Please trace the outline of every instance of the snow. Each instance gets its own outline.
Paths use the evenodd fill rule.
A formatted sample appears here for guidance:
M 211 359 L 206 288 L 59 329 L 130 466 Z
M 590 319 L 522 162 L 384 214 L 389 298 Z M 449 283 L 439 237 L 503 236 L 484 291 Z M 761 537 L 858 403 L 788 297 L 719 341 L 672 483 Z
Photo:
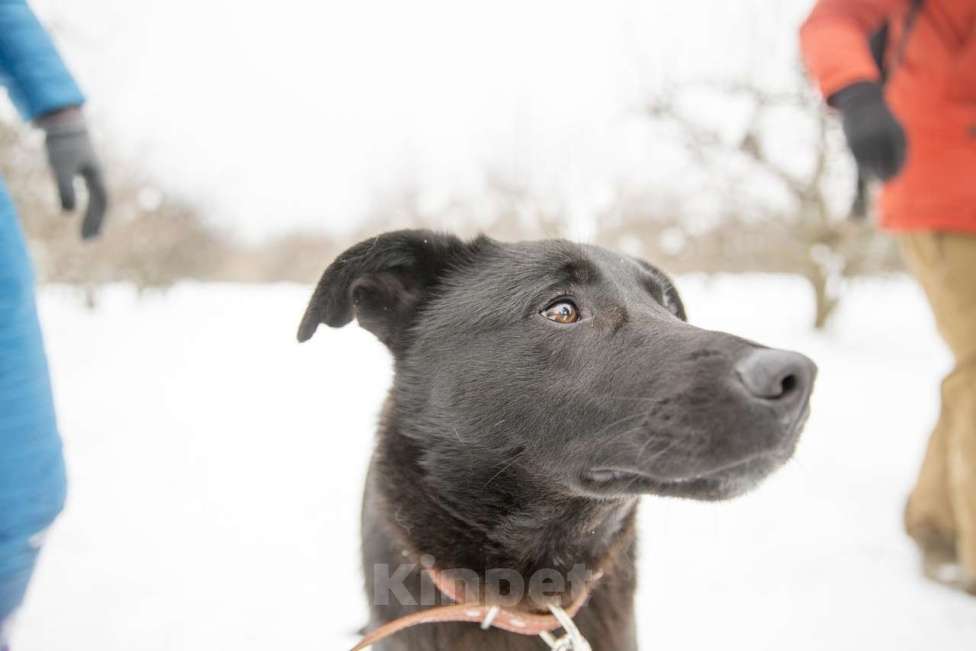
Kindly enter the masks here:
M 385 349 L 356 327 L 321 331 L 311 343 L 299 346 L 293 336 L 311 288 L 295 286 L 237 286 L 184 284 L 166 293 L 138 296 L 130 287 L 109 287 L 91 312 L 70 288 L 44 289 L 41 304 L 70 469 L 69 507 L 54 528 L 13 641 L 16 651 L 272 649 L 340 649 L 350 647 L 365 615 L 357 557 L 359 496 L 378 410 L 390 380 L 391 366 Z M 901 511 L 937 408 L 937 384 L 948 363 L 919 291 L 905 278 L 858 282 L 829 333 L 811 332 L 811 298 L 801 281 L 781 276 L 685 277 L 679 281 L 694 322 L 807 353 L 821 365 L 812 416 L 795 461 L 750 496 L 722 505 L 644 498 L 638 610 L 642 648 L 674 651 L 703 649 L 972 650 L 976 644 L 976 600 L 922 581 L 913 549 L 900 529 Z

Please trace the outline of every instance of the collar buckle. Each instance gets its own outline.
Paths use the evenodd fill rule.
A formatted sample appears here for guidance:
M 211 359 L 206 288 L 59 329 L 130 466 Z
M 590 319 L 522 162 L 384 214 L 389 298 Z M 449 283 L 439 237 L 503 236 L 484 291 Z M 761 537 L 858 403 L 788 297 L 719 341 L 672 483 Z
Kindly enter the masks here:
M 580 632 L 572 618 L 564 609 L 550 604 L 549 609 L 552 614 L 559 622 L 566 634 L 558 639 L 551 633 L 545 631 L 539 634 L 543 641 L 549 646 L 552 651 L 591 651 L 590 645 Z

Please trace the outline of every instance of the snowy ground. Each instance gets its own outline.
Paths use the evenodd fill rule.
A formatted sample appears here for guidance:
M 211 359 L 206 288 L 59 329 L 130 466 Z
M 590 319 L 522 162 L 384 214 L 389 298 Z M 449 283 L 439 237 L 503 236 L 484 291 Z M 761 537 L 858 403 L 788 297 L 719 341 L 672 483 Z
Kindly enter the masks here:
M 390 379 L 390 363 L 382 347 L 357 328 L 323 332 L 306 346 L 294 343 L 294 332 L 309 292 L 305 287 L 185 285 L 165 294 L 140 298 L 123 286 L 103 293 L 98 311 L 87 311 L 71 289 L 45 289 L 42 306 L 72 481 L 69 507 L 53 532 L 14 641 L 17 651 L 348 649 L 364 614 L 357 563 L 359 493 L 378 407 Z M 901 509 L 936 409 L 936 383 L 948 363 L 917 290 L 906 279 L 858 284 L 831 333 L 811 334 L 809 296 L 796 280 L 771 277 L 733 277 L 710 280 L 684 278 L 680 284 L 694 322 L 807 352 L 821 368 L 812 416 L 796 460 L 754 494 L 732 503 L 712 505 L 645 498 L 642 513 L 642 581 L 638 603 L 642 648 L 675 651 L 715 648 L 761 650 L 971 650 L 976 647 L 976 601 L 927 584 L 918 577 L 914 552 L 900 531 Z

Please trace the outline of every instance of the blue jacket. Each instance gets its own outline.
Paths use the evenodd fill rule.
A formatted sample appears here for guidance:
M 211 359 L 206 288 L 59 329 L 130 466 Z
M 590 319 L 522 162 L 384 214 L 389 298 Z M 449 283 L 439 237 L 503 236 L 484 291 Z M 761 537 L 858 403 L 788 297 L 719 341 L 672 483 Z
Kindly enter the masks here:
M 7 617 L 21 604 L 40 548 L 37 535 L 48 527 L 62 508 L 65 494 L 65 474 L 43 344 L 35 304 L 32 269 L 12 202 L 0 179 L 0 637 Z M 0 0 L 0 81 L 25 119 L 32 119 L 60 108 L 82 104 L 83 97 L 47 35 L 24 0 Z
M 0 0 L 0 85 L 4 86 L 15 105 L 25 119 L 31 120 L 45 113 L 69 106 L 81 105 L 84 100 L 82 93 L 64 65 L 48 34 L 40 24 L 25 0 Z

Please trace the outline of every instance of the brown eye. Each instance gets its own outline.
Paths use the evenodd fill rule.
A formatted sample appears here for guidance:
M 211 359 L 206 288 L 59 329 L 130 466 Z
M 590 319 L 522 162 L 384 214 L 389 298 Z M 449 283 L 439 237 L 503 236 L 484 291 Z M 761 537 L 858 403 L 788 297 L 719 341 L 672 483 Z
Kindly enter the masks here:
M 567 300 L 560 300 L 543 310 L 542 315 L 548 319 L 555 322 L 565 324 L 572 324 L 580 320 L 578 309 L 575 304 Z

